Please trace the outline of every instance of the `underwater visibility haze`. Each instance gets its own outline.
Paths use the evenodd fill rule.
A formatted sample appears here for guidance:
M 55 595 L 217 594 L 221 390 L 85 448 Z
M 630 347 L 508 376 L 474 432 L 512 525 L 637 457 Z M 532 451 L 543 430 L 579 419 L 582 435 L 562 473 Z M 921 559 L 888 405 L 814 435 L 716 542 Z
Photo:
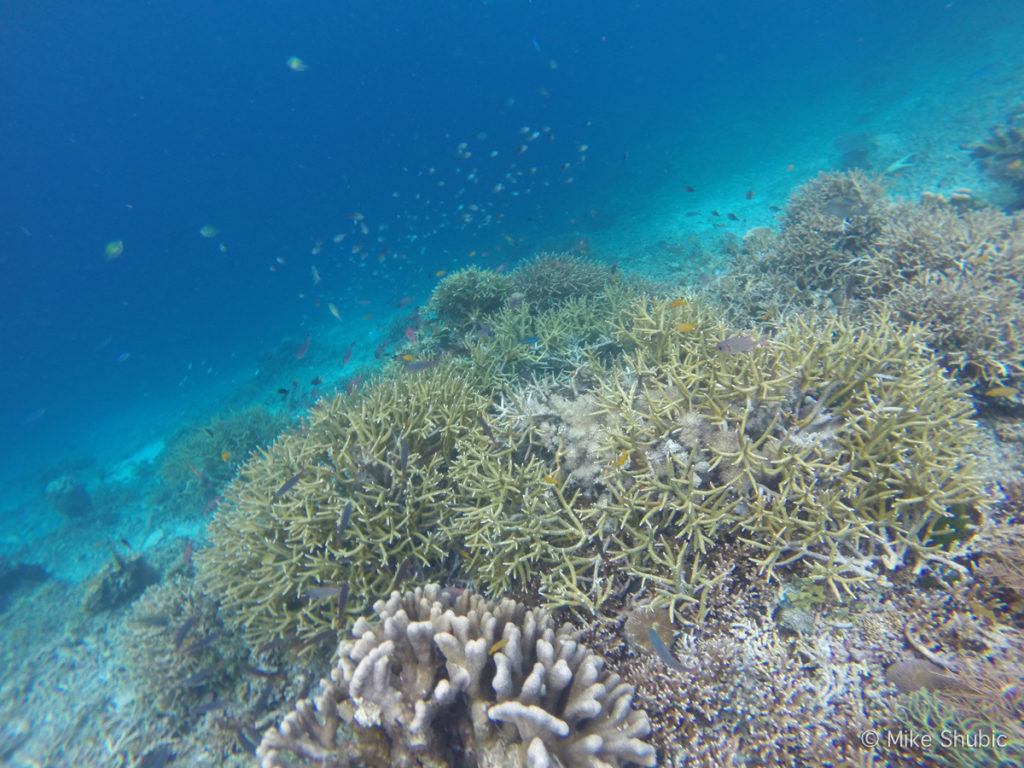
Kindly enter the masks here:
M 531 766 L 1008 766 L 1024 764 L 1024 22 L 1019 1 L 455 0 L 448 2 L 4 2 L 0 13 L 0 336 L 0 764 L 14 766 Z

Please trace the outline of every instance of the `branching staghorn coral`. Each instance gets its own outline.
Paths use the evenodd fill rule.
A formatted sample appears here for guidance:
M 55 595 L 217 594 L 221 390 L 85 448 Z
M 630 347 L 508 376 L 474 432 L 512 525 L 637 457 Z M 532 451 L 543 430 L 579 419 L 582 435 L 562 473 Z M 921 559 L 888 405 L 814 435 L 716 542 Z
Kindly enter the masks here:
M 523 295 L 525 301 L 542 310 L 547 310 L 571 298 L 581 298 L 597 296 L 612 280 L 612 271 L 601 263 L 587 260 L 567 252 L 558 253 L 544 252 L 517 267 L 511 274 L 513 290 Z
M 608 486 L 614 501 L 599 511 L 598 528 L 616 530 L 610 557 L 620 556 L 648 578 L 664 596 L 698 590 L 716 542 L 736 537 L 753 548 L 764 573 L 799 564 L 812 579 L 826 583 L 835 595 L 911 561 L 917 570 L 931 563 L 953 565 L 939 536 L 957 516 L 970 515 L 984 497 L 970 454 L 976 435 L 970 402 L 930 358 L 920 333 L 903 331 L 884 319 L 859 329 L 836 319 L 819 325 L 798 319 L 746 352 L 729 354 L 715 347 L 725 329 L 712 325 L 678 335 L 674 344 L 662 343 L 674 322 L 663 306 L 654 305 L 644 322 L 622 332 L 636 346 L 629 365 L 618 368 L 598 388 L 603 412 L 621 418 L 613 440 L 643 454 L 643 460 L 626 466 Z
M 369 596 L 388 591 L 404 578 L 425 578 L 442 573 L 449 556 L 450 542 L 441 523 L 453 498 L 446 470 L 459 437 L 476 425 L 486 402 L 465 381 L 442 366 L 424 372 L 376 382 L 352 396 L 340 396 L 317 404 L 302 427 L 284 435 L 269 449 L 245 464 L 210 528 L 210 546 L 196 555 L 199 574 L 209 591 L 220 598 L 228 616 L 254 645 L 293 636 L 307 641 L 344 627 L 348 615 L 360 612 Z M 343 593 L 349 598 L 346 613 L 340 616 L 337 603 Z
M 1024 206 L 1024 103 L 1011 111 L 1002 125 L 992 126 L 989 139 L 967 148 L 971 150 L 971 154 L 991 177 L 1008 186 L 1014 196 L 1009 203 L 1011 208 L 1018 209 Z
M 649 729 L 646 715 L 631 708 L 633 688 L 605 670 L 603 660 L 578 643 L 566 628 L 557 630 L 548 612 L 507 600 L 494 605 L 468 590 L 459 594 L 430 585 L 375 603 L 376 621 L 359 620 L 353 628 L 353 640 L 344 641 L 338 649 L 338 663 L 314 700 L 303 700 L 278 728 L 267 731 L 257 753 L 264 768 L 291 766 L 296 756 L 309 765 L 362 765 L 371 768 L 457 765 L 519 768 L 655 765 L 655 750 L 643 740 Z M 354 744 L 344 744 L 338 737 L 342 721 L 353 728 Z

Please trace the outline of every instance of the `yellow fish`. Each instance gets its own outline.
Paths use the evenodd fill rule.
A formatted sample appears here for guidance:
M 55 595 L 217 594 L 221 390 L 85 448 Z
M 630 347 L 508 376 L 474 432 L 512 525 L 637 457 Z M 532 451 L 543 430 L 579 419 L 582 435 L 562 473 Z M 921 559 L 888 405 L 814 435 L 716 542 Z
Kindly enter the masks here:
M 286 65 L 294 72 L 302 72 L 307 69 L 307 65 L 297 56 L 292 56 L 287 59 Z
M 1018 158 L 1008 163 L 1007 168 L 1010 170 L 1020 170 L 1024 165 L 1024 161 L 1020 158 Z
M 556 485 L 559 481 L 559 473 L 555 472 L 543 478 L 543 482 L 550 485 Z
M 503 649 L 507 644 L 507 638 L 502 638 L 497 641 L 491 645 L 488 651 L 488 655 L 491 656 Z
M 678 323 L 676 326 L 676 330 L 681 333 L 688 333 L 693 331 L 696 329 L 696 325 L 688 322 Z
M 435 276 L 439 278 L 445 276 L 446 274 L 446 270 L 440 269 L 435 272 Z
M 624 450 L 617 456 L 614 463 L 615 467 L 621 467 L 625 465 L 628 460 L 630 455 L 628 450 Z
M 218 230 L 215 226 L 207 224 L 202 227 L 199 231 L 200 235 L 205 238 L 214 238 L 218 234 Z
M 676 309 L 687 305 L 687 300 L 682 298 L 678 298 L 669 303 L 669 309 Z
M 338 309 L 334 303 L 328 302 L 328 308 L 331 314 L 341 323 L 342 320 L 340 313 Z
M 987 397 L 1000 398 L 1012 398 L 1018 394 L 1018 390 L 1012 387 L 1006 386 L 996 386 L 988 390 L 983 394 Z
M 108 243 L 107 244 L 104 249 L 107 260 L 113 261 L 120 257 L 124 251 L 124 244 L 122 240 L 116 240 Z
M 221 451 L 220 457 L 223 462 L 229 462 L 231 458 L 231 454 L 228 450 Z
M 373 313 L 366 313 L 361 316 L 362 321 L 371 321 L 375 318 L 374 317 Z
M 415 357 L 414 355 L 410 354 L 406 353 L 408 354 L 403 354 L 401 359 L 406 362 L 414 362 L 416 358 Z

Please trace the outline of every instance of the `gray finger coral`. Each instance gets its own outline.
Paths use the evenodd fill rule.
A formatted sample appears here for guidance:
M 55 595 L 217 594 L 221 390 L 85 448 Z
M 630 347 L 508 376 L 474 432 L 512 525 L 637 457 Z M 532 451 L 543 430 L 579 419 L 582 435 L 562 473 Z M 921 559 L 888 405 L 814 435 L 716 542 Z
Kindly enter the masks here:
M 283 768 L 297 764 L 411 768 L 458 765 L 514 768 L 655 766 L 655 749 L 644 740 L 650 731 L 646 715 L 632 708 L 633 688 L 605 669 L 603 660 L 578 642 L 566 628 L 557 629 L 549 613 L 508 600 L 495 604 L 467 590 L 459 594 L 430 585 L 375 603 L 376 621 L 358 619 L 351 639 L 340 644 L 337 664 L 314 700 L 303 700 L 279 727 L 267 731 L 257 752 L 263 768 Z M 352 728 L 354 742 L 348 743 L 340 733 L 343 721 Z

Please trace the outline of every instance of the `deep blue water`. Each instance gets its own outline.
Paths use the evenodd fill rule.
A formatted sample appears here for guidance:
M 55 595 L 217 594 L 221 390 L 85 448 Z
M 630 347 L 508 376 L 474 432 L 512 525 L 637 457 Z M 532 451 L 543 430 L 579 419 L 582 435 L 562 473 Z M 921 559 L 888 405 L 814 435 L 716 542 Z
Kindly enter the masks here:
M 832 141 L 817 134 L 821 125 L 855 132 L 881 102 L 909 101 L 930 70 L 966 59 L 979 82 L 1005 62 L 994 41 L 1020 19 L 1020 3 L 852 0 L 825 3 L 806 0 L 626 2 L 620 0 L 395 2 L 388 0 L 337 2 L 11 2 L 0 3 L 0 356 L 0 471 L 9 476 L 63 457 L 92 425 L 163 407 L 169 424 L 192 417 L 231 376 L 256 369 L 262 356 L 330 331 L 337 344 L 372 348 L 375 328 L 401 296 L 427 297 L 436 271 L 476 263 L 490 268 L 584 236 L 588 216 L 609 230 L 643 217 L 653 191 L 689 183 L 711 189 L 718 178 L 745 172 L 780 148 L 792 154 Z M 864 96 L 810 124 L 796 120 L 839 89 Z M 116 239 L 125 243 L 121 258 L 107 260 L 103 247 Z M 330 301 L 342 312 L 341 328 L 325 309 Z M 296 72 L 285 63 L 294 55 L 307 66 Z M 218 230 L 212 239 L 199 234 L 207 224 Z

